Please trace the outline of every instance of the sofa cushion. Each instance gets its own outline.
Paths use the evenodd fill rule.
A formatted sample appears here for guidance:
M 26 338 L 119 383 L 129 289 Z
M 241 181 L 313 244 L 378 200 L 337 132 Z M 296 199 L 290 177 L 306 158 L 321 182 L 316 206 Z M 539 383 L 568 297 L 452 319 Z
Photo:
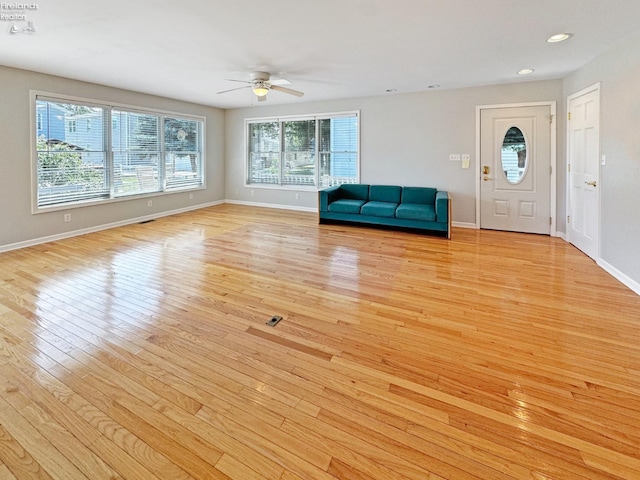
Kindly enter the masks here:
M 398 186 L 375 185 L 371 185 L 369 191 L 369 201 L 385 202 L 398 204 L 401 200 L 402 187 Z
M 432 222 L 436 220 L 436 215 L 434 205 L 403 203 L 397 207 L 395 214 L 396 218 L 424 221 Z
M 418 204 L 435 205 L 435 201 L 437 190 L 436 188 L 420 187 L 402 187 L 402 203 L 413 204 Z
M 367 201 L 369 193 L 369 185 L 365 184 L 340 184 L 339 194 L 340 198 L 347 199 L 354 199 Z
M 328 204 L 328 211 L 336 213 L 360 214 L 361 208 L 366 202 L 365 200 L 351 199 L 340 199 L 335 201 Z
M 368 215 L 373 216 L 393 218 L 395 216 L 395 212 L 398 205 L 397 203 L 376 201 L 370 201 L 363 205 L 360 211 L 361 215 Z

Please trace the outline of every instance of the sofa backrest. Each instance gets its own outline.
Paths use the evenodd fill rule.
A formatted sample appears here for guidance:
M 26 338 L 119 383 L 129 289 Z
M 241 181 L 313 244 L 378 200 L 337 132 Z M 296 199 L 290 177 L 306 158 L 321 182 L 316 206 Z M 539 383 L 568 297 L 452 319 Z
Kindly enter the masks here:
M 374 201 L 394 203 L 400 203 L 401 197 L 402 187 L 398 186 L 375 185 L 371 185 L 369 189 L 369 201 Z
M 435 205 L 435 201 L 437 190 L 436 188 L 422 187 L 402 187 L 402 203 L 422 204 Z
M 342 184 L 340 187 L 341 195 L 339 197 L 347 199 L 368 200 L 369 188 L 369 184 Z

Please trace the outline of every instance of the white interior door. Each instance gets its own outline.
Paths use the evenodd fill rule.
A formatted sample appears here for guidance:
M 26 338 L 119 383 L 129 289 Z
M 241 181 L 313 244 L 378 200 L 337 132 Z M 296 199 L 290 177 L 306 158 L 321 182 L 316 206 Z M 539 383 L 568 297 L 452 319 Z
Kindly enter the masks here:
M 549 234 L 551 223 L 550 207 L 551 203 L 551 130 L 552 118 L 550 105 L 495 108 L 487 108 L 480 111 L 480 228 L 532 233 Z
M 599 255 L 599 186 L 600 144 L 599 121 L 599 85 L 586 89 L 568 98 L 568 207 L 568 241 L 592 258 L 597 259 Z

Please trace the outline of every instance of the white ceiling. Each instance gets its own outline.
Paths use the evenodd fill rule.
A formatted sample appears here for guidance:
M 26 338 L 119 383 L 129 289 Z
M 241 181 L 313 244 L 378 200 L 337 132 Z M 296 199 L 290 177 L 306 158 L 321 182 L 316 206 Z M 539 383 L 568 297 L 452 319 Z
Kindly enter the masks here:
M 224 79 L 248 79 L 251 70 L 265 70 L 293 82 L 289 87 L 306 92 L 303 98 L 270 91 L 266 104 L 298 102 L 388 94 L 386 89 L 396 89 L 398 93 L 421 91 L 436 83 L 443 89 L 492 84 L 560 78 L 580 67 L 639 29 L 640 0 L 369 0 L 188 0 L 51 0 L 39 2 L 37 10 L 23 12 L 38 31 L 34 34 L 10 34 L 11 21 L 0 21 L 0 64 L 224 108 L 242 107 L 257 104 L 249 89 L 219 95 L 215 93 L 241 85 Z M 566 43 L 548 44 L 545 38 L 562 31 L 575 34 Z M 525 77 L 516 75 L 521 68 L 533 68 L 536 72 Z M 26 21 L 17 21 L 19 29 L 27 25 Z

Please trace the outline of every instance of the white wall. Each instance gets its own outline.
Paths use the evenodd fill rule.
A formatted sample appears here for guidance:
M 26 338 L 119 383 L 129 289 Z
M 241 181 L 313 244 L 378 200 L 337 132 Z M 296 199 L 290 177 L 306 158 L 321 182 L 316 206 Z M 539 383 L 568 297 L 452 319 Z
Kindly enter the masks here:
M 0 250 L 33 242 L 52 236 L 63 236 L 67 233 L 117 223 L 125 223 L 129 220 L 152 215 L 159 216 L 166 212 L 212 203 L 224 199 L 224 114 L 223 110 L 57 77 L 0 66 L 0 189 Z M 173 112 L 200 115 L 206 117 L 206 189 L 194 191 L 194 200 L 189 200 L 189 193 L 177 193 L 153 197 L 153 207 L 147 207 L 147 197 L 69 210 L 72 214 L 72 222 L 63 223 L 64 211 L 35 214 L 31 214 L 31 134 L 30 89 L 134 106 L 162 109 Z
M 564 103 L 568 96 L 596 83 L 601 82 L 601 152 L 606 155 L 606 165 L 601 167 L 600 183 L 601 205 L 601 259 L 640 286 L 640 254 L 637 249 L 640 244 L 640 32 L 627 39 L 616 47 L 567 77 L 563 81 Z
M 453 222 L 475 223 L 475 198 L 476 186 L 475 163 L 476 106 L 481 105 L 545 101 L 558 101 L 558 118 L 564 118 L 562 103 L 562 81 L 556 80 L 449 90 L 438 90 L 409 94 L 392 94 L 387 96 L 360 98 L 313 103 L 300 103 L 277 106 L 264 105 L 226 111 L 225 160 L 226 198 L 233 201 L 260 203 L 312 208 L 317 208 L 317 193 L 305 191 L 286 191 L 245 186 L 244 119 L 254 117 L 361 110 L 361 182 L 369 183 L 429 186 L 449 191 L 453 200 Z M 473 157 L 470 169 L 462 170 L 460 162 L 449 162 L 449 153 L 469 153 Z M 558 204 L 559 219 L 564 217 L 564 177 L 558 181 L 562 188 L 558 193 Z M 564 128 L 564 122 L 558 122 L 558 139 Z M 300 193 L 300 199 L 295 198 L 296 193 Z M 558 161 L 564 161 L 564 155 Z

